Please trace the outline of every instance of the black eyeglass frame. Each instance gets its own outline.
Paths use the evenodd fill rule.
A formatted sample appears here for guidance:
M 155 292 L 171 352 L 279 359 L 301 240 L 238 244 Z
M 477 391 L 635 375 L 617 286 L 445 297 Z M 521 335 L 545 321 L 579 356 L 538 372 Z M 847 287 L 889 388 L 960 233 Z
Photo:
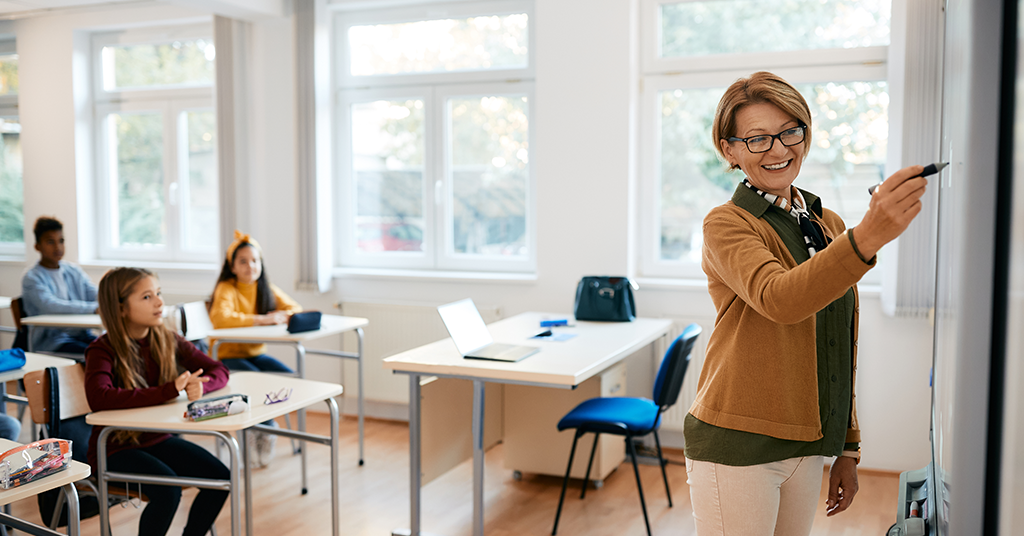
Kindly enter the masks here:
M 760 154 L 770 151 L 774 146 L 775 139 L 778 140 L 783 146 L 788 147 L 794 146 L 806 140 L 806 132 L 807 126 L 801 123 L 799 126 L 787 129 L 777 134 L 771 135 L 764 134 L 753 136 L 746 138 L 733 137 L 727 138 L 727 142 L 743 141 L 748 151 L 753 154 Z M 764 151 L 754 151 L 749 144 L 748 140 L 765 137 L 772 139 L 769 145 Z M 802 131 L 802 135 L 800 140 L 791 144 L 786 144 L 780 137 L 787 133 L 798 129 Z

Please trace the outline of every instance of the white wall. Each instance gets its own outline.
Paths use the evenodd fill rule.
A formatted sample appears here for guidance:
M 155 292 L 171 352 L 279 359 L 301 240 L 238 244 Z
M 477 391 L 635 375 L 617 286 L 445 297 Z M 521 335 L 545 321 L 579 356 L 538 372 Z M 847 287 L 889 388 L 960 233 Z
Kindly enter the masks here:
M 536 281 L 518 282 L 352 276 L 336 280 L 333 291 L 324 295 L 295 291 L 297 238 L 295 170 L 293 24 L 289 18 L 257 21 L 252 25 L 250 108 L 251 179 L 240 193 L 252 201 L 250 230 L 269 254 L 267 268 L 272 280 L 308 307 L 328 311 L 340 300 L 436 304 L 470 296 L 480 304 L 501 306 L 507 316 L 528 310 L 571 311 L 576 281 L 586 274 L 625 274 L 630 267 L 630 201 L 636 164 L 630 135 L 635 127 L 634 103 L 639 84 L 636 74 L 635 0 L 537 0 L 535 12 L 537 59 L 533 158 L 537 175 L 538 268 Z M 71 73 L 73 31 L 99 24 L 136 23 L 146 20 L 183 18 L 196 14 L 179 9 L 148 7 L 22 20 L 16 23 L 21 67 L 26 222 L 44 213 L 55 213 L 65 221 L 69 260 L 77 260 L 77 196 L 83 194 L 76 184 L 74 124 Z M 928 429 L 930 400 L 928 385 L 932 335 L 926 320 L 891 319 L 882 315 L 877 295 L 862 299 L 859 392 L 861 425 L 864 429 L 864 467 L 892 470 L 917 469 L 929 463 Z M 714 310 L 702 285 L 647 285 L 636 295 L 641 315 L 687 319 L 714 318 Z M 160 271 L 168 295 L 208 295 L 216 275 L 213 271 L 164 271 Z M 0 295 L 18 295 L 24 262 L 0 262 Z M 342 380 L 337 361 L 309 357 L 309 374 Z M 97 266 L 87 270 L 97 280 L 105 268 Z M 26 252 L 32 260 L 31 237 L 28 230 Z

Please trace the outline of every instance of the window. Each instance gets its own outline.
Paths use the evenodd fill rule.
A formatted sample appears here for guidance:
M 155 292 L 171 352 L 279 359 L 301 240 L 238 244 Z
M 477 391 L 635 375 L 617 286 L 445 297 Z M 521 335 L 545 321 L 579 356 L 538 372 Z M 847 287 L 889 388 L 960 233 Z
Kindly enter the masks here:
M 214 63 L 215 57 L 211 26 L 197 26 L 98 34 L 93 37 L 95 113 L 97 132 L 97 168 L 99 255 L 103 259 L 190 262 L 213 261 L 217 256 L 217 234 L 209 231 L 218 228 L 218 192 L 216 142 L 216 119 L 213 103 Z
M 533 97 L 532 14 L 531 4 L 517 1 L 464 4 L 439 8 L 338 13 L 335 23 L 337 113 L 335 122 L 338 144 L 337 186 L 337 256 L 342 266 L 357 267 L 527 272 L 535 268 L 533 178 L 529 156 Z
M 716 105 L 729 84 L 758 70 L 768 70 L 783 76 L 803 94 L 812 112 L 812 145 L 795 185 L 821 196 L 824 206 L 837 212 L 850 227 L 859 223 L 870 202 L 865 189 L 883 179 L 888 131 L 888 89 L 885 63 L 888 51 L 890 3 L 884 0 L 794 1 L 779 4 L 744 0 L 673 1 L 645 0 L 644 7 L 643 77 L 641 129 L 642 165 L 642 211 L 640 247 L 642 275 L 657 277 L 701 277 L 702 220 L 711 208 L 727 201 L 743 177 L 740 171 L 730 172 L 717 154 L 710 135 Z M 876 283 L 878 275 L 873 270 L 865 280 Z
M 20 138 L 21 127 L 17 109 L 19 80 L 18 73 L 18 58 L 13 41 L 0 41 L 0 255 L 21 257 L 25 254 L 23 205 L 22 160 Z

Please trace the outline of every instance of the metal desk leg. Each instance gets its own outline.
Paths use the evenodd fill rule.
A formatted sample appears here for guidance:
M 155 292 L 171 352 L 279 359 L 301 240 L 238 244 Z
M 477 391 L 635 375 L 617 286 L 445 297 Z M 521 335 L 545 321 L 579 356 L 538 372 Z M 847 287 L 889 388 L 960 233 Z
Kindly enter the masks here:
M 328 406 L 330 414 L 330 433 L 331 437 L 330 448 L 331 478 L 332 530 L 333 536 L 340 536 L 340 482 L 339 459 L 339 411 L 337 403 L 333 398 L 328 398 L 326 402 Z
M 364 407 L 363 358 L 364 334 L 362 328 L 357 328 L 356 330 L 358 341 L 358 356 L 357 360 L 358 370 L 358 424 L 359 446 L 359 466 L 364 465 Z
M 73 482 L 63 486 L 67 502 L 68 510 L 68 536 L 80 536 L 80 505 L 77 490 Z
M 410 374 L 409 407 L 410 473 L 410 529 L 396 529 L 392 532 L 392 536 L 421 536 L 420 527 L 421 479 L 421 441 L 420 376 L 416 374 Z
M 474 536 L 483 536 L 484 532 L 484 444 L 483 429 L 484 425 L 485 382 L 480 380 L 473 380 L 473 420 L 472 424 L 473 446 L 473 532 Z
M 300 445 L 301 468 L 302 476 L 302 485 L 301 494 L 305 496 L 308 492 L 308 451 L 307 447 L 304 443 Z M 296 364 L 297 372 L 299 378 L 305 378 L 304 361 L 306 352 L 304 346 L 300 343 L 296 343 L 296 350 L 297 360 Z M 303 408 L 298 410 L 297 415 L 297 420 L 298 430 L 302 432 L 306 432 L 306 410 Z
M 251 470 L 249 461 L 252 454 L 248 448 L 247 435 L 252 432 L 247 429 L 242 429 L 240 432 L 242 444 L 241 450 L 244 454 L 242 457 L 244 486 L 245 506 L 245 518 L 246 516 L 245 527 L 247 536 L 252 536 L 253 527 L 252 516 L 252 497 Z

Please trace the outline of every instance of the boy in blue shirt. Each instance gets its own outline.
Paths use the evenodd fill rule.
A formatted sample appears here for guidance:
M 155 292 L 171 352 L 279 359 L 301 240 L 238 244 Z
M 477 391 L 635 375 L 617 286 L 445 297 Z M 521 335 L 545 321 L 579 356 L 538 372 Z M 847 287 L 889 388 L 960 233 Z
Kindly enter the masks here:
M 97 288 L 77 265 L 61 261 L 64 254 L 63 225 L 58 219 L 44 216 L 37 220 L 33 229 L 36 240 L 35 248 L 40 254 L 40 261 L 25 272 L 22 281 L 22 296 L 25 316 L 49 314 L 88 314 L 98 312 Z M 30 328 L 30 349 L 34 351 L 84 354 L 85 348 L 96 338 L 88 330 L 76 329 L 42 328 Z

